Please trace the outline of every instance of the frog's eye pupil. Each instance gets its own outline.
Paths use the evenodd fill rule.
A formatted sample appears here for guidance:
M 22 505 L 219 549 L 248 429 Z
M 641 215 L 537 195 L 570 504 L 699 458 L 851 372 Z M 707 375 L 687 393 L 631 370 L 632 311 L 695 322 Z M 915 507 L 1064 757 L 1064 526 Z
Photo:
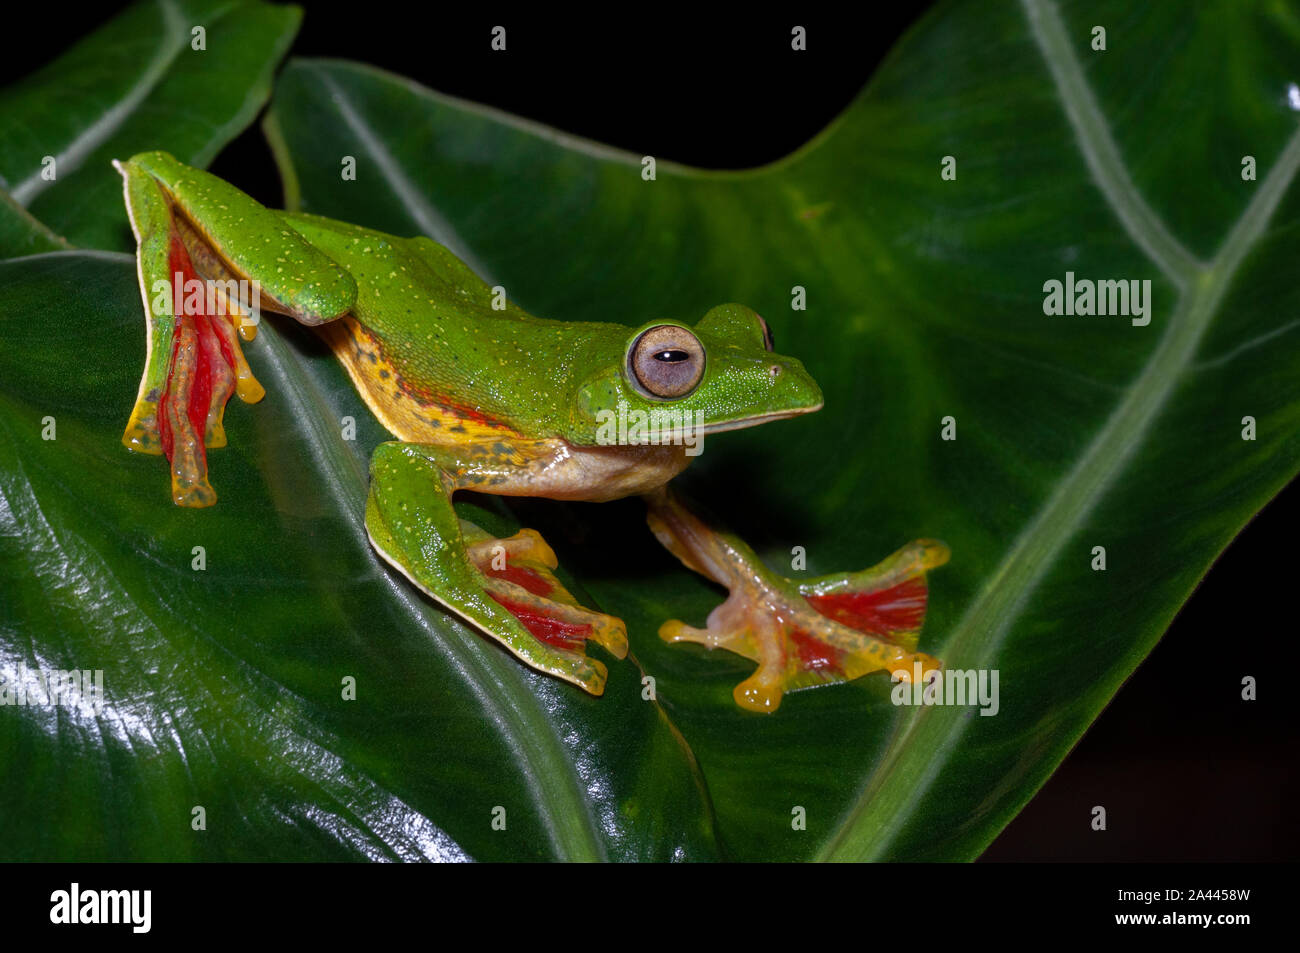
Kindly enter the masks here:
M 770 352 L 774 350 L 775 343 L 774 334 L 766 321 L 759 315 L 757 315 L 762 330 L 763 342 L 765 349 Z
M 683 397 L 693 391 L 702 378 L 705 365 L 705 351 L 699 339 L 688 329 L 674 325 L 660 325 L 647 330 L 637 337 L 628 352 L 627 369 L 632 382 L 643 395 L 657 399 L 673 399 Z

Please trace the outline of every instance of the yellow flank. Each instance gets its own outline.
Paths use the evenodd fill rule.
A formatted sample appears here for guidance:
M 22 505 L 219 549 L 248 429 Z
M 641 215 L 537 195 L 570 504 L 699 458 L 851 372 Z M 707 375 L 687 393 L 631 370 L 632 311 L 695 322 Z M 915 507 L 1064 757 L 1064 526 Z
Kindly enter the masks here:
M 371 411 L 387 430 L 400 440 L 409 442 L 447 444 L 475 444 L 520 436 L 511 428 L 499 425 L 495 426 L 474 419 L 451 407 L 427 400 L 403 387 L 401 375 L 387 357 L 378 338 L 352 315 L 316 328 L 346 369 L 355 387 Z

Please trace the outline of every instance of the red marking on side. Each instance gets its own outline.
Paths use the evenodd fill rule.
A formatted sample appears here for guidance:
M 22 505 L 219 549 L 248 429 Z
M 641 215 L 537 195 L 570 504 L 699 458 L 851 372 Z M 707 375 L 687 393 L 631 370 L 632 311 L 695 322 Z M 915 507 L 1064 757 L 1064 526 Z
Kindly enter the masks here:
M 488 427 L 502 429 L 512 434 L 519 432 L 505 422 L 487 415 L 477 407 L 457 402 L 447 395 L 439 393 L 412 382 L 396 371 L 396 365 L 388 356 L 381 341 L 366 327 L 358 323 L 357 327 L 367 336 L 369 346 L 374 348 L 381 360 L 391 368 L 397 387 L 425 405 L 439 408 L 463 419 Z
M 551 618 L 524 605 L 489 591 L 490 596 L 510 612 L 538 639 L 548 644 L 574 651 L 581 651 L 584 642 L 591 634 L 593 627 L 589 624 L 580 624 L 568 623 Z
M 805 597 L 807 602 L 819 613 L 835 621 L 855 629 L 875 635 L 884 636 L 919 630 L 923 622 L 927 603 L 927 587 L 923 577 L 915 576 L 882 590 L 839 593 Z
M 534 595 L 546 597 L 553 592 L 555 587 L 539 572 L 524 567 L 507 565 L 503 570 L 489 569 L 488 575 L 511 582 L 522 587 Z
M 843 673 L 842 650 L 818 641 L 802 630 L 793 628 L 787 631 L 787 636 L 795 648 L 802 668 L 811 671 L 826 671 L 836 673 Z
M 515 433 L 514 429 L 498 419 L 488 416 L 476 407 L 459 403 L 446 396 L 414 386 L 398 375 L 398 383 L 401 388 L 410 393 L 420 401 L 434 405 L 450 412 L 461 418 L 484 426 L 506 430 Z

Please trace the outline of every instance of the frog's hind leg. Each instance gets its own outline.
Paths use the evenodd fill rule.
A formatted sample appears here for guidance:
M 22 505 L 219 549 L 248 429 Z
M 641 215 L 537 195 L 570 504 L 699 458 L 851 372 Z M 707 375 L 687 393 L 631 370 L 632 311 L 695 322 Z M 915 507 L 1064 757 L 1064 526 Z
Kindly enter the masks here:
M 145 307 L 147 351 L 146 368 L 122 442 L 137 452 L 166 455 L 171 466 L 173 501 L 187 507 L 209 506 L 217 500 L 207 477 L 206 449 L 226 445 L 222 417 L 231 394 L 253 403 L 265 394 L 245 362 L 238 339 L 252 340 L 256 322 L 249 314 L 263 309 L 283 313 L 306 325 L 320 325 L 351 311 L 358 291 L 350 274 L 288 226 L 285 219 L 214 176 L 181 163 L 164 152 L 148 152 L 114 164 L 123 177 L 128 214 L 137 243 L 138 276 Z
M 535 531 L 525 530 L 507 539 L 495 539 L 470 522 L 458 519 L 450 500 L 456 483 L 438 463 L 441 447 L 387 442 L 376 449 L 371 466 L 371 483 L 365 518 L 371 542 L 380 554 L 430 596 L 488 634 L 532 668 L 555 675 L 595 695 L 602 695 L 607 676 L 606 666 L 584 654 L 587 640 L 595 641 L 619 659 L 627 654 L 626 631 L 622 621 L 581 607 L 554 575 L 555 555 Z
M 223 416 L 227 400 L 236 393 L 244 402 L 257 402 L 265 393 L 251 373 L 239 343 L 240 334 L 251 337 L 251 327 L 243 327 L 244 310 L 218 286 L 201 281 L 184 238 L 158 183 L 137 171 L 124 169 L 129 208 L 138 243 L 137 263 L 146 319 L 147 358 L 137 398 L 121 440 L 131 451 L 165 455 L 170 463 L 173 501 L 188 508 L 213 505 L 217 497 L 207 479 L 206 449 L 226 446 Z
M 916 650 L 927 602 L 926 571 L 948 561 L 948 549 L 941 543 L 929 540 L 912 542 L 873 568 L 803 581 L 790 580 L 771 573 L 744 542 L 730 534 L 712 529 L 666 488 L 647 496 L 650 526 L 659 540 L 687 566 L 726 587 L 730 595 L 709 615 L 705 629 L 697 629 L 672 619 L 661 626 L 659 636 L 669 642 L 689 641 L 734 652 L 758 662 L 758 669 L 732 692 L 737 704 L 752 711 L 775 712 L 784 693 L 821 684 L 846 681 L 874 671 L 900 672 L 910 681 L 918 665 L 923 676 L 941 666 L 938 660 Z
M 165 454 L 170 464 L 173 501 L 188 508 L 213 505 L 217 498 L 207 478 L 206 449 L 225 447 L 227 440 L 223 424 L 224 408 L 234 393 L 246 402 L 257 402 L 265 393 L 252 374 L 244 358 L 234 323 L 239 312 L 233 302 L 210 309 L 206 303 L 183 307 L 176 316 L 166 315 L 150 319 L 151 346 L 160 356 L 155 362 L 151 353 L 136 402 L 122 440 L 131 450 Z M 179 241 L 171 242 L 166 287 L 170 289 L 178 275 L 183 285 L 197 280 L 187 252 Z M 199 292 L 207 302 L 207 291 Z

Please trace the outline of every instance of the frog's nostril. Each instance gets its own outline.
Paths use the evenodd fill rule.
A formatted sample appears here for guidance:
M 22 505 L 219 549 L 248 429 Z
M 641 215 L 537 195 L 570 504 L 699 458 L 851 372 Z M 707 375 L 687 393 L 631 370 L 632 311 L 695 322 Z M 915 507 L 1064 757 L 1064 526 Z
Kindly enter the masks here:
M 780 376 L 783 371 L 783 367 L 780 365 L 774 364 L 769 367 L 769 372 L 772 378 L 774 379 Z

